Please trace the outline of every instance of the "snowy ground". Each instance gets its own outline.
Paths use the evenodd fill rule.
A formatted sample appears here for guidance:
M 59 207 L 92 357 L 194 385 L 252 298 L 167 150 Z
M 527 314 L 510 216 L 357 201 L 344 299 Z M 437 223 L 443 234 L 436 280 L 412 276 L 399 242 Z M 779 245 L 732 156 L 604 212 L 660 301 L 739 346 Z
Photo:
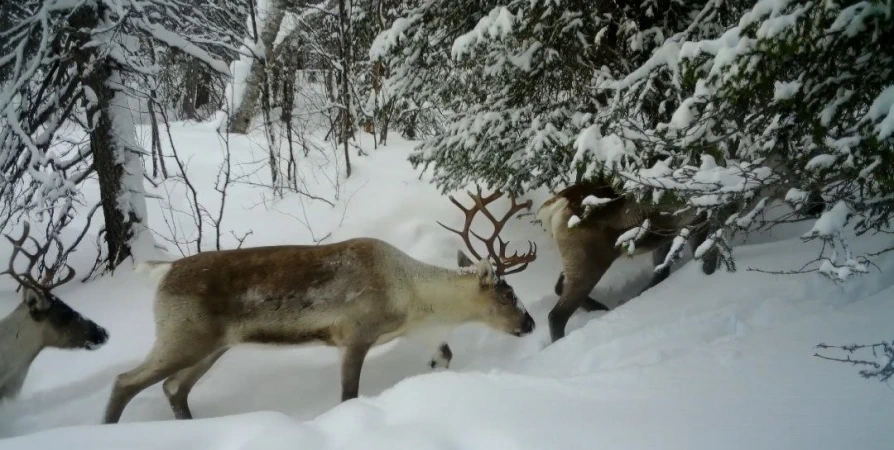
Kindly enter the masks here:
M 703 276 L 696 264 L 683 264 L 667 281 L 609 313 L 576 313 L 566 338 L 548 347 L 546 315 L 556 298 L 552 290 L 559 268 L 556 250 L 530 218 L 512 222 L 504 237 L 521 245 L 527 238 L 539 243 L 539 258 L 527 271 L 509 278 L 538 324 L 535 334 L 519 339 L 470 325 L 457 330 L 449 341 L 456 355 L 449 370 L 430 373 L 427 350 L 401 340 L 373 350 L 363 368 L 359 399 L 339 404 L 338 351 L 321 347 L 291 348 L 240 347 L 226 354 L 193 391 L 190 401 L 196 420 L 175 422 L 159 385 L 146 390 L 129 404 L 118 426 L 98 426 L 115 375 L 139 363 L 153 341 L 152 284 L 125 268 L 113 276 L 59 289 L 60 297 L 111 331 L 111 342 L 96 352 L 47 350 L 36 359 L 20 399 L 0 405 L 0 449 L 88 448 L 93 449 L 210 448 L 214 449 L 343 448 L 388 449 L 766 449 L 894 449 L 894 392 L 887 385 L 861 379 L 854 368 L 812 357 L 815 345 L 891 340 L 894 317 L 894 257 L 878 261 L 887 274 L 874 273 L 841 288 L 817 276 L 781 277 L 746 271 L 747 267 L 789 269 L 811 258 L 816 249 L 792 238 L 804 229 L 794 227 L 735 250 L 740 273 Z M 458 225 L 459 212 L 405 162 L 411 144 L 395 137 L 392 144 L 354 160 L 354 176 L 340 183 L 340 195 L 335 199 L 329 163 L 319 157 L 304 165 L 308 191 L 334 201 L 335 207 L 294 196 L 272 202 L 266 189 L 245 184 L 233 187 L 223 228 L 239 234 L 252 230 L 246 245 L 311 242 L 330 233 L 329 241 L 369 235 L 387 240 L 423 261 L 453 267 L 460 240 L 437 225 L 436 220 Z M 193 156 L 188 170 L 209 208 L 216 200 L 212 186 L 220 159 L 220 140 L 207 126 L 178 126 L 172 132 L 183 156 Z M 597 289 L 635 289 L 647 279 L 649 257 L 621 261 Z M 231 141 L 234 157 L 242 162 L 264 160 L 260 146 L 243 137 Z M 1 280 L 0 314 L 7 314 L 17 301 L 8 280 Z M 149 200 L 153 229 L 167 229 L 157 200 Z M 93 255 L 81 254 L 74 262 L 85 269 Z M 862 247 L 889 245 L 891 241 L 867 240 Z M 612 306 L 625 297 L 622 292 L 605 299 Z M 537 207 L 547 194 L 538 191 L 531 197 Z M 0 261 L 10 251 L 3 246 Z

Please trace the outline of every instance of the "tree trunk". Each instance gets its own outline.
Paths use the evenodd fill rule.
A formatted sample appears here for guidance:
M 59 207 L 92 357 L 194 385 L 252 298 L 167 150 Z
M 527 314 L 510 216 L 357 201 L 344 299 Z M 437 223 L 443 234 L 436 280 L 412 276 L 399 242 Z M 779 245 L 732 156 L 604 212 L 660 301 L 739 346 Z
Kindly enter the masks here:
M 119 141 L 114 134 L 120 130 L 115 130 L 111 109 L 114 98 L 117 94 L 109 87 L 108 82 L 114 75 L 107 61 L 95 61 L 93 69 L 85 80 L 85 85 L 94 91 L 99 102 L 88 113 L 88 117 L 97 117 L 96 123 L 91 124 L 90 143 L 94 167 L 98 178 L 105 228 L 104 237 L 108 252 L 107 269 L 112 270 L 123 261 L 132 255 L 131 243 L 135 236 L 136 227 L 143 224 L 137 210 L 131 209 L 125 213 L 120 200 L 134 194 L 126 191 L 128 174 L 125 167 L 126 162 L 119 156 L 130 149 L 119 148 Z
M 246 83 L 240 104 L 235 106 L 236 110 L 229 124 L 229 132 L 243 134 L 247 133 L 254 115 L 257 109 L 257 104 L 261 93 L 264 76 L 267 66 L 267 55 L 273 51 L 273 45 L 280 28 L 285 13 L 281 0 L 271 0 L 271 7 L 259 37 L 255 30 L 255 41 L 260 41 L 265 53 L 260 55 L 253 61 L 250 73 L 245 82 Z
M 75 57 L 84 86 L 92 90 L 97 102 L 88 106 L 87 116 L 90 129 L 90 144 L 94 169 L 99 181 L 100 196 L 104 219 L 104 238 L 108 252 L 105 270 L 112 270 L 123 261 L 134 254 L 134 243 L 150 236 L 144 221 L 146 215 L 145 194 L 143 190 L 143 170 L 140 152 L 135 143 L 135 130 L 125 94 L 112 88 L 122 86 L 123 81 L 109 58 L 100 56 L 105 50 L 101 47 L 80 48 Z M 94 29 L 104 21 L 103 7 L 84 6 L 68 18 L 75 30 Z M 75 33 L 74 38 L 83 42 L 102 36 Z
M 194 106 L 197 111 L 209 105 L 211 101 L 211 95 L 213 79 L 207 67 L 205 67 L 201 64 L 197 64 L 195 69 L 199 70 L 196 88 L 196 94 L 194 98 Z M 202 114 L 203 118 L 206 115 Z
M 339 0 L 339 21 L 341 60 L 341 81 L 340 85 L 341 119 L 341 135 L 346 167 L 346 177 L 350 177 L 351 173 L 351 169 L 348 140 L 353 126 L 352 122 L 350 88 L 349 82 L 350 74 L 350 68 L 351 40 L 349 11 L 345 7 L 345 0 Z
M 154 107 L 155 101 L 157 97 L 156 84 L 150 90 L 150 97 L 147 102 L 147 107 L 150 120 L 151 142 L 152 178 L 158 178 L 158 172 L 159 166 L 164 179 L 169 178 L 164 160 L 161 144 L 158 121 Z M 153 65 L 157 63 L 155 52 L 147 41 L 142 44 L 152 49 L 149 52 L 150 59 Z

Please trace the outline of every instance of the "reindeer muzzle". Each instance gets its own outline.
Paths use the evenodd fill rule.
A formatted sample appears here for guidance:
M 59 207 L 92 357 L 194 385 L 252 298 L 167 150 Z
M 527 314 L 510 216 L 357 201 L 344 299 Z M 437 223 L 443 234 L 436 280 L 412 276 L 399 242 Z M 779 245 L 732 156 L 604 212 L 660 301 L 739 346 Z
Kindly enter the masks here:
M 89 350 L 94 350 L 99 348 L 105 344 L 108 340 L 109 336 L 107 330 L 99 326 L 95 326 L 91 331 L 87 340 L 85 347 Z
M 519 337 L 532 333 L 535 328 L 535 322 L 533 318 L 530 314 L 526 312 L 525 315 L 524 320 L 521 326 L 517 331 L 512 334 Z

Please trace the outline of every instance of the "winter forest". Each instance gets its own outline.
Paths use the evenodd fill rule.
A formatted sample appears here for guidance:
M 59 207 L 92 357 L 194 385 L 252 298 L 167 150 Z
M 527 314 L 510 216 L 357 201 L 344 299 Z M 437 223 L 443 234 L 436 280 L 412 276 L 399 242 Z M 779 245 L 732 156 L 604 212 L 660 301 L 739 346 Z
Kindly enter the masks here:
M 0 0 L 0 270 L 0 450 L 54 448 L 363 449 L 894 449 L 894 328 L 894 2 L 883 0 Z

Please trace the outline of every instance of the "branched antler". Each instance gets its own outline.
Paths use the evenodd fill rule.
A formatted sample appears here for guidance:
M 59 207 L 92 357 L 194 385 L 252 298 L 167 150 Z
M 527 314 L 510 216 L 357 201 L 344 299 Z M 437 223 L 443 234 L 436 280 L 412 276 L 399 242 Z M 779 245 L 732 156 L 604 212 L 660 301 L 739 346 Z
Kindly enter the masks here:
M 475 204 L 469 208 L 465 207 L 452 196 L 447 197 L 464 213 L 465 218 L 462 231 L 448 227 L 442 223 L 438 222 L 444 228 L 459 235 L 472 255 L 479 260 L 482 258 L 472 245 L 470 234 L 482 242 L 493 260 L 495 265 L 495 271 L 498 276 L 506 275 L 520 272 L 526 269 L 529 264 L 536 259 L 537 245 L 529 240 L 529 249 L 526 253 L 519 255 L 517 251 L 510 255 L 506 254 L 508 242 L 503 241 L 499 235 L 509 219 L 522 210 L 531 208 L 533 202 L 529 200 L 519 204 L 515 197 L 510 195 L 511 207 L 499 220 L 487 209 L 487 205 L 502 197 L 505 193 L 498 190 L 484 197 L 480 187 L 476 187 L 477 194 L 467 191 Z M 492 234 L 486 239 L 470 229 L 475 216 L 479 212 L 495 225 Z M 495 248 L 495 240 L 499 249 Z
M 75 277 L 75 270 L 66 264 L 62 267 L 68 271 L 57 281 L 53 282 L 53 277 L 56 273 L 48 273 L 39 282 L 32 274 L 33 270 L 40 260 L 42 255 L 46 253 L 54 241 L 49 238 L 44 245 L 40 245 L 36 239 L 30 236 L 30 223 L 24 222 L 21 238 L 14 239 L 8 235 L 4 235 L 9 242 L 13 245 L 13 251 L 10 257 L 8 269 L 0 273 L 0 275 L 9 275 L 21 285 L 33 288 L 40 288 L 47 291 L 66 283 Z M 28 262 L 26 270 L 20 273 L 15 270 L 15 261 L 20 254 L 24 255 Z M 34 252 L 29 252 L 23 248 L 29 240 L 34 243 L 36 248 Z

